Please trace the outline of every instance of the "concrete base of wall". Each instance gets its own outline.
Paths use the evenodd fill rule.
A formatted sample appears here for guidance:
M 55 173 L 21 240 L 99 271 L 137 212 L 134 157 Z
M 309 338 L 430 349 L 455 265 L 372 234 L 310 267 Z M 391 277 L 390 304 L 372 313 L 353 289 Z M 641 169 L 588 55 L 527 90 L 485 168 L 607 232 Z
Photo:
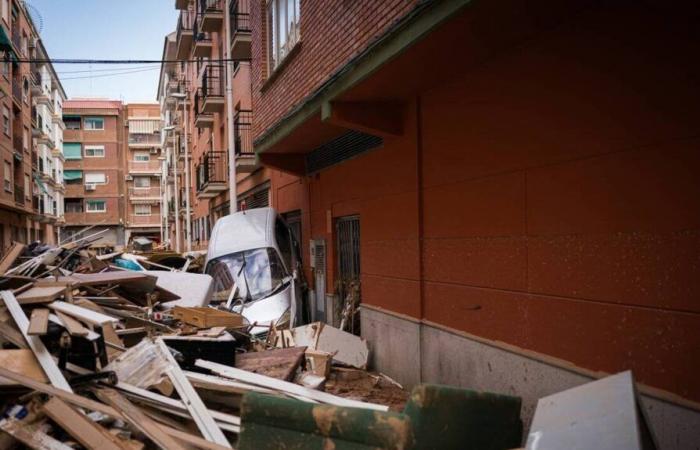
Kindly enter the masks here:
M 591 381 L 593 377 L 557 366 L 528 356 L 519 354 L 416 321 L 368 308 L 361 309 L 362 336 L 369 341 L 371 352 L 370 367 L 395 379 L 409 389 L 421 382 L 453 385 L 471 389 L 520 396 L 523 401 L 521 416 L 528 431 L 538 399 Z M 660 448 L 667 449 L 700 449 L 700 412 L 683 406 L 653 397 L 642 395 L 642 403 Z

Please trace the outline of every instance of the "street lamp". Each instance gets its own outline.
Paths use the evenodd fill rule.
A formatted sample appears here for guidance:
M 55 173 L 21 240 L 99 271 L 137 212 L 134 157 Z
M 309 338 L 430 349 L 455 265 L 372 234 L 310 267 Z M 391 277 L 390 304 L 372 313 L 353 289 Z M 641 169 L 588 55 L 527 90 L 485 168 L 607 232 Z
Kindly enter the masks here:
M 183 104 L 184 116 L 184 122 L 183 127 L 184 131 L 185 157 L 185 183 L 186 187 L 185 192 L 185 208 L 186 212 L 185 216 L 186 228 L 186 237 L 187 251 L 192 252 L 191 222 L 190 195 L 190 189 L 191 185 L 190 176 L 189 151 L 188 134 L 188 106 Z M 184 101 L 188 96 L 184 93 L 177 92 L 170 94 L 170 97 L 176 99 L 179 103 Z

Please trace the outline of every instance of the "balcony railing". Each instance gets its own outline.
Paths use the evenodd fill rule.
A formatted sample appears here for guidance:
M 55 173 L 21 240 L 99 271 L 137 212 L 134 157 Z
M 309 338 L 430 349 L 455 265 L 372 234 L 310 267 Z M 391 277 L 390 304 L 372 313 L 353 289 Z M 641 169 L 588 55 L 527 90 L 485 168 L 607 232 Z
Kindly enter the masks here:
M 129 189 L 129 197 L 137 199 L 154 198 L 158 199 L 161 195 L 161 191 L 159 186 L 155 186 L 157 187 L 139 188 L 133 187 Z
M 129 222 L 132 226 L 160 226 L 160 215 L 157 213 L 153 213 L 149 215 L 143 215 L 131 214 Z
M 161 138 L 159 134 L 129 134 L 128 139 L 128 144 L 134 146 L 138 145 L 142 145 L 151 146 L 160 145 L 161 141 Z
M 12 92 L 13 96 L 16 100 L 21 102 L 22 98 L 22 90 L 21 81 L 13 77 L 12 80 Z
M 12 34 L 11 40 L 17 50 L 22 51 L 21 38 L 20 30 L 19 26 L 17 26 L 13 25 L 11 34 Z
M 231 19 L 231 39 L 234 40 L 235 33 L 240 32 L 251 32 L 250 23 L 250 15 L 248 9 L 248 0 L 233 0 L 230 4 L 229 12 Z
M 216 11 L 223 11 L 223 4 L 224 4 L 223 0 L 198 0 L 199 8 L 199 12 L 203 14 L 204 13 Z
M 228 173 L 227 154 L 223 151 L 210 151 L 204 154 L 196 168 L 196 179 L 197 195 L 201 197 L 214 197 L 220 192 L 226 189 L 227 171 Z
M 195 15 L 193 11 L 187 10 L 181 10 L 176 31 L 177 53 L 178 59 L 183 59 L 189 56 L 189 51 L 191 47 L 193 38 L 193 24 Z
M 251 133 L 252 111 L 248 110 L 241 110 L 236 113 L 234 120 L 234 132 L 236 155 L 254 155 L 253 146 L 253 142 Z
M 128 161 L 128 166 L 129 172 L 134 173 L 155 173 L 160 174 L 161 170 L 161 161 L 155 160 L 151 160 L 147 161 Z
M 210 57 L 212 49 L 212 34 L 203 27 L 204 21 L 203 23 L 204 15 L 195 15 L 193 23 L 194 53 L 193 54 L 197 57 Z
M 224 93 L 224 82 L 225 74 L 223 65 L 214 65 L 208 64 L 204 69 L 202 76 L 202 81 L 201 85 L 204 96 L 218 96 L 223 97 Z

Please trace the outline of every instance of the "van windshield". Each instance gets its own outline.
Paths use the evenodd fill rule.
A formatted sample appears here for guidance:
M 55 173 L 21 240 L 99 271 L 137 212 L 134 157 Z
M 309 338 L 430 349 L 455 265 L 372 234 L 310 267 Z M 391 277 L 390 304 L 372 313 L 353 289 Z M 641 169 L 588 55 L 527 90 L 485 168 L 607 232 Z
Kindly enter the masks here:
M 275 249 L 271 248 L 260 248 L 252 250 L 248 250 L 223 256 L 210 261 L 205 272 L 214 278 L 214 294 L 223 293 L 227 296 L 236 281 L 238 291 L 237 297 L 243 298 L 246 302 L 258 300 L 266 297 L 278 289 L 287 275 L 286 271 Z

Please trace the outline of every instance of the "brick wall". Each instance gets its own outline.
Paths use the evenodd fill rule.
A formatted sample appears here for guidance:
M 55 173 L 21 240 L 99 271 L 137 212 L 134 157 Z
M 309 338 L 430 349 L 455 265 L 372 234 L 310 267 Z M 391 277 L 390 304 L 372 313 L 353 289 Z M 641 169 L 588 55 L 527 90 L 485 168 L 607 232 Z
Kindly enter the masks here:
M 320 86 L 334 73 L 381 35 L 394 23 L 412 9 L 417 2 L 413 0 L 353 0 L 301 0 L 300 9 L 301 24 L 300 43 L 273 73 L 269 73 L 267 61 L 267 43 L 265 2 L 261 0 L 251 0 L 251 23 L 253 36 L 252 49 L 252 90 L 255 119 L 253 125 L 253 135 L 255 139 L 282 118 L 288 111 Z

